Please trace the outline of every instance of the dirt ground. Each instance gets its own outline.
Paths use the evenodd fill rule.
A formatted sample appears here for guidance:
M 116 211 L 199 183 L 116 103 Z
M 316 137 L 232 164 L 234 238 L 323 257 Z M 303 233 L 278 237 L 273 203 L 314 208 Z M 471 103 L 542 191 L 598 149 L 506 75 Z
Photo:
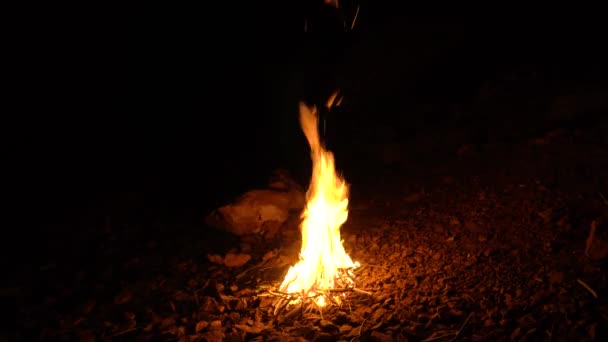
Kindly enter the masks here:
M 278 297 L 273 294 L 289 267 L 296 262 L 299 245 L 297 212 L 274 237 L 252 236 L 241 239 L 217 232 L 199 223 L 178 223 L 158 218 L 153 212 L 130 220 L 109 215 L 84 218 L 78 231 L 70 236 L 78 248 L 53 255 L 43 263 L 21 268 L 13 287 L 3 289 L 2 300 L 14 312 L 14 321 L 4 322 L 2 340 L 50 340 L 309 341 L 369 341 L 524 340 L 528 341 L 599 340 L 606 332 L 608 316 L 606 267 L 605 263 L 608 227 L 608 186 L 608 148 L 591 128 L 553 131 L 530 140 L 464 146 L 450 156 L 432 161 L 405 161 L 392 168 L 373 168 L 359 175 L 343 170 L 351 186 L 349 219 L 341 230 L 346 250 L 362 266 L 355 270 L 357 288 L 367 292 L 346 292 L 341 305 L 332 305 L 319 311 L 309 304 L 275 309 Z M 252 256 L 245 265 L 230 268 L 209 262 L 208 254 L 223 254 L 230 251 Z M 51 247 L 66 237 L 58 233 Z

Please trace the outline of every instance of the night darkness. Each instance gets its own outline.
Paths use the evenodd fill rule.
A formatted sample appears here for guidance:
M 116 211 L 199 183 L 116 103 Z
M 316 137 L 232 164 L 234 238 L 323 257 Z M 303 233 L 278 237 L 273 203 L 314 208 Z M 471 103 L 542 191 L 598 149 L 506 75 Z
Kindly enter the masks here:
M 92 274 L 105 269 L 104 258 L 117 265 L 135 257 L 147 240 L 157 241 L 156 255 L 170 261 L 185 258 L 204 264 L 207 252 L 199 247 L 221 239 L 226 246 L 239 241 L 204 225 L 204 216 L 248 190 L 264 186 L 273 170 L 284 168 L 305 188 L 311 171 L 309 149 L 298 123 L 298 101 L 321 105 L 335 88 L 344 91 L 344 106 L 331 112 L 324 111 L 326 144 L 336 155 L 338 167 L 352 185 L 352 202 L 355 206 L 373 198 L 399 196 L 397 188 L 411 191 L 417 185 L 396 185 L 398 179 L 430 189 L 443 171 L 453 169 L 453 177 L 476 178 L 480 171 L 461 159 L 469 150 L 476 151 L 474 164 L 491 174 L 495 146 L 514 146 L 555 131 L 585 137 L 585 146 L 599 146 L 593 162 L 578 152 L 575 169 L 588 184 L 568 183 L 563 187 L 580 190 L 581 196 L 608 190 L 600 167 L 605 165 L 608 76 L 601 40 L 605 40 L 602 21 L 588 17 L 499 13 L 456 15 L 417 15 L 406 10 L 363 1 L 347 3 L 343 14 L 350 19 L 357 2 L 361 7 L 354 30 L 344 33 L 336 9 L 301 1 L 292 6 L 267 4 L 250 8 L 228 5 L 169 8 L 144 5 L 136 9 L 124 32 L 111 27 L 114 42 L 100 26 L 86 35 L 69 26 L 41 33 L 40 48 L 48 58 L 35 62 L 35 103 L 25 105 L 44 114 L 23 139 L 20 178 L 26 179 L 16 199 L 22 224 L 28 226 L 4 241 L 13 258 L 4 258 L 10 275 L 3 286 L 2 301 L 17 308 L 16 328 L 7 325 L 1 333 L 12 338 L 17 330 L 21 339 L 48 328 L 48 336 L 64 336 L 59 323 L 74 307 L 96 295 L 97 309 L 117 291 L 158 271 L 144 264 L 136 275 L 125 276 L 93 295 L 78 287 L 65 298 L 60 294 L 79 273 L 83 282 L 99 283 Z M 91 323 L 89 329 L 95 336 L 103 329 Z M 381 217 L 389 220 L 396 211 L 389 208 Z M 111 245 L 112 258 L 98 251 Z M 593 218 L 577 212 L 579 223 Z M 57 302 L 69 297 L 65 303 L 48 305 L 50 296 Z M 409 338 L 430 336 L 418 330 Z M 304 17 L 308 20 L 308 32 L 303 33 Z M 42 269 L 56 269 L 50 277 Z M 516 148 L 505 149 L 517 156 Z M 601 171 L 588 169 L 590 163 Z M 76 326 L 69 333 L 78 334 Z

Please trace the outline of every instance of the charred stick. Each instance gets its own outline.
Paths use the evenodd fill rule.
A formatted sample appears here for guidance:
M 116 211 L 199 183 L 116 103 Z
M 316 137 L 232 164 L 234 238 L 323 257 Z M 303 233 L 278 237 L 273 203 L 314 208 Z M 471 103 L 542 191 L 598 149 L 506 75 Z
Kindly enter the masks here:
M 455 340 L 459 336 L 462 331 L 473 314 L 474 313 L 470 313 L 463 324 L 454 337 L 451 341 Z
M 288 320 L 296 316 L 297 314 L 302 312 L 303 310 L 303 304 L 300 305 L 295 307 L 287 313 L 284 317 L 285 320 Z

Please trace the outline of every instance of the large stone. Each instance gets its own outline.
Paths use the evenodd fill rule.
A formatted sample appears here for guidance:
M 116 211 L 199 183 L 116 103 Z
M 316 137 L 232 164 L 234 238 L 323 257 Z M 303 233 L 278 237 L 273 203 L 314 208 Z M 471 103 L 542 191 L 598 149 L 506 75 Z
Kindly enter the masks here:
M 301 210 L 305 203 L 305 197 L 303 192 L 297 183 L 291 179 L 285 171 L 278 171 L 271 177 L 270 189 L 257 189 L 249 191 L 238 198 L 232 203 L 222 207 L 212 212 L 206 219 L 206 223 L 216 228 L 227 231 L 238 236 L 261 233 L 263 232 L 264 227 L 275 226 L 282 224 L 287 220 L 291 211 Z

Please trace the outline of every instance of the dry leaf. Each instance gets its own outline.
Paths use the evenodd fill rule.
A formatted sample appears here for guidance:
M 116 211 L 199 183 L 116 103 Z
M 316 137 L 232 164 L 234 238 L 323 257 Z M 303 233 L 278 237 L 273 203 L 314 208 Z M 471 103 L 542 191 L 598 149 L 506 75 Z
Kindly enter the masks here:
M 223 259 L 220 255 L 214 254 L 208 254 L 207 256 L 210 262 L 217 264 L 223 264 Z
M 251 258 L 251 255 L 247 254 L 245 254 L 227 253 L 224 259 L 224 265 L 227 267 L 238 267 L 242 266 L 248 262 Z
M 233 325 L 238 329 L 244 331 L 248 333 L 257 334 L 259 334 L 264 331 L 270 329 L 272 329 L 273 325 L 265 325 L 259 322 L 255 322 L 257 323 L 253 326 L 249 326 L 240 324 Z
M 88 314 L 92 312 L 96 305 L 96 302 L 93 298 L 85 303 L 82 309 L 82 313 L 84 314 Z
M 262 261 L 265 261 L 273 257 L 276 253 L 276 251 L 275 250 L 271 250 L 267 252 L 266 252 L 262 258 Z
M 132 295 L 130 291 L 129 290 L 125 290 L 115 297 L 114 302 L 116 304 L 124 304 L 128 302 L 132 299 Z
M 166 317 L 168 318 L 163 319 L 160 326 L 161 330 L 164 330 L 175 325 L 175 318 L 171 317 Z
M 200 321 L 196 324 L 195 328 L 195 332 L 198 333 L 203 330 L 207 328 L 209 325 L 210 324 L 206 321 Z
M 209 331 L 203 335 L 204 340 L 208 342 L 222 342 L 223 340 L 223 335 L 224 335 L 221 330 L 211 330 Z
M 182 290 L 177 290 L 174 295 L 174 299 L 179 302 L 184 301 L 191 301 L 193 300 L 193 296 L 186 292 Z
M 564 278 L 564 273 L 562 272 L 552 272 L 549 279 L 551 284 L 560 284 L 563 282 Z
M 340 334 L 344 334 L 351 331 L 353 328 L 352 326 L 347 324 L 343 324 L 339 329 Z
M 220 320 L 215 320 L 210 323 L 210 329 L 213 330 L 221 329 L 222 327 L 222 321 Z
M 384 342 L 389 342 L 393 341 L 393 338 L 389 335 L 385 334 L 375 331 L 374 330 L 371 334 L 371 335 L 373 339 L 374 337 L 375 341 Z

